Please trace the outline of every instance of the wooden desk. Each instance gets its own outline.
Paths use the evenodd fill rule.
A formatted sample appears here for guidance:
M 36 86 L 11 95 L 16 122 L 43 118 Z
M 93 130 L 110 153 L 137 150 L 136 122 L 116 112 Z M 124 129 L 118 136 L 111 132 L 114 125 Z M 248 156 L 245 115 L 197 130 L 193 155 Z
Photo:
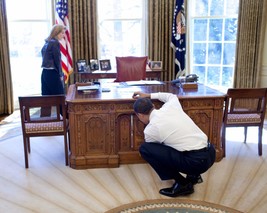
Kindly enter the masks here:
M 128 87 L 122 86 L 112 87 L 110 92 L 103 92 L 99 91 L 88 94 L 76 91 L 75 85 L 70 85 L 66 99 L 68 106 L 70 130 L 70 167 L 77 169 L 81 169 L 101 167 L 117 167 L 121 164 L 138 163 L 144 162 L 140 156 L 138 149 L 140 145 L 144 140 L 143 130 L 144 126 L 138 119 L 133 111 L 133 105 L 134 101 L 131 97 L 134 91 L 141 91 L 149 93 L 154 92 L 169 92 L 177 94 L 184 110 L 207 135 L 211 143 L 215 145 L 216 151 L 216 161 L 221 161 L 223 154 L 221 140 L 221 130 L 223 113 L 223 109 L 225 94 L 199 84 L 198 90 L 185 90 L 177 88 L 169 83 L 162 85 L 136 86 Z M 159 101 L 153 101 L 157 108 L 163 104 Z
M 101 79 L 116 78 L 116 71 L 112 70 L 108 71 L 102 71 L 96 70 L 98 71 L 86 72 L 74 72 L 75 78 L 75 82 L 79 82 L 79 79 L 83 80 L 81 81 L 87 80 L 89 81 L 97 79 Z M 163 70 L 147 70 L 146 72 L 146 76 L 148 79 L 152 79 L 159 80 L 161 79 L 161 73 L 165 71 Z

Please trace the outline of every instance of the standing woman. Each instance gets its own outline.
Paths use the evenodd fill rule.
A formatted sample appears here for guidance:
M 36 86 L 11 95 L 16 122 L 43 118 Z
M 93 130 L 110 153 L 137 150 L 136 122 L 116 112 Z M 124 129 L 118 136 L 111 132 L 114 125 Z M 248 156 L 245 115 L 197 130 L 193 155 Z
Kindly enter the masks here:
M 41 51 L 42 55 L 42 69 L 43 69 L 41 77 L 41 89 L 42 95 L 56 95 L 65 94 L 63 84 L 63 75 L 61 63 L 61 58 L 60 45 L 59 40 L 63 39 L 65 34 L 65 27 L 62 25 L 57 24 L 53 26 L 49 36 L 45 39 L 45 43 Z

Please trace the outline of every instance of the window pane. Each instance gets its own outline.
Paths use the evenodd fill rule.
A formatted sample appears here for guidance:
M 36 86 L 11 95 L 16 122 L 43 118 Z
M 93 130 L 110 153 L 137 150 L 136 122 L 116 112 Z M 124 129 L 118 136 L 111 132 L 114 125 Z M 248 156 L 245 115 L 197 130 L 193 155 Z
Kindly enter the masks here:
M 232 87 L 233 75 L 233 68 L 231 67 L 224 67 L 222 73 L 222 86 L 228 87 Z
M 239 1 L 231 0 L 227 0 L 226 10 L 228 15 L 236 15 L 238 14 L 239 6 Z
M 41 55 L 40 51 L 44 43 L 44 39 L 48 34 L 48 24 L 44 22 L 9 22 L 9 44 L 10 49 L 11 61 L 12 79 L 14 90 L 14 99 L 16 102 L 18 96 L 24 95 L 41 94 Z
M 209 43 L 208 56 L 208 63 L 211 64 L 221 64 L 221 50 L 222 52 L 221 47 L 222 47 L 221 43 L 213 44 L 212 42 L 210 45 Z
M 211 0 L 210 15 L 212 16 L 216 16 L 223 15 L 224 13 L 224 0 Z
M 206 67 L 204 66 L 194 66 L 193 69 L 193 73 L 197 74 L 199 76 L 198 81 L 200 83 L 201 83 L 205 84 L 205 71 Z
M 192 15 L 197 16 L 207 16 L 208 14 L 209 0 L 194 0 L 192 3 L 193 6 Z
M 234 41 L 236 40 L 237 32 L 237 18 L 232 18 L 230 19 L 226 19 L 225 22 L 225 33 L 224 40 L 229 41 Z
M 210 85 L 219 85 L 220 81 L 220 67 L 215 67 L 209 66 L 208 68 L 207 79 L 207 83 Z
M 209 25 L 209 29 L 210 31 L 209 36 L 209 40 L 212 41 L 221 41 L 222 39 L 222 28 L 223 30 L 222 26 L 223 20 L 221 19 L 211 19 Z
M 105 58 L 110 58 L 111 56 L 110 54 L 119 56 L 124 55 L 140 55 L 141 49 L 141 38 L 142 34 L 141 29 L 141 21 L 105 21 L 99 24 L 100 28 L 99 27 L 101 50 L 101 56 Z
M 193 52 L 194 58 L 193 57 L 194 63 L 195 64 L 205 64 L 206 62 L 206 44 L 204 43 L 200 43 L 202 44 L 195 43 L 197 44 L 194 44 Z
M 98 0 L 98 27 L 99 37 L 98 41 L 99 51 L 99 55 L 100 59 L 110 59 L 112 66 L 112 68 L 116 68 L 116 64 L 115 59 L 116 56 L 138 56 L 145 55 L 145 31 L 144 29 L 145 19 L 143 15 L 144 10 L 145 0 L 131 1 L 133 0 Z
M 207 23 L 207 19 L 198 19 L 194 21 L 194 40 L 197 41 L 206 41 L 207 39 L 207 29 L 208 31 Z
M 98 16 L 100 20 L 107 19 L 141 19 L 142 17 L 142 0 L 133 0 L 135 1 L 129 0 L 98 0 L 98 4 L 99 10 Z
M 37 0 L 39 1 L 33 0 L 22 0 L 24 1 L 18 0 L 7 0 L 6 3 L 7 10 L 8 16 L 9 21 L 14 20 L 33 20 L 50 19 L 51 14 L 50 7 L 50 3 L 47 3 L 47 0 Z
M 235 59 L 235 52 L 236 44 L 234 43 L 229 43 L 231 44 L 225 43 L 224 45 L 224 49 L 223 64 L 226 65 L 234 65 Z
M 40 50 L 44 43 L 44 39 L 48 36 L 48 25 L 50 24 L 43 22 L 26 22 L 20 21 L 22 22 L 10 22 L 8 26 L 9 30 L 9 45 L 11 56 L 16 57 L 40 57 Z

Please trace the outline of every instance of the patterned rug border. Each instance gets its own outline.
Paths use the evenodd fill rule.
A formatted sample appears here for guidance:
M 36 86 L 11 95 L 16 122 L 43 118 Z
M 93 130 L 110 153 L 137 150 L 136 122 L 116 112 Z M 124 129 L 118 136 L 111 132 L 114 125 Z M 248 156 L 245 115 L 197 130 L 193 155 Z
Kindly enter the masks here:
M 145 210 L 167 209 L 179 208 L 183 208 L 183 209 L 187 208 L 195 211 L 200 210 L 198 211 L 209 213 L 215 212 L 224 213 L 241 213 L 243 212 L 228 207 L 217 204 L 211 203 L 205 201 L 201 201 L 184 199 L 156 199 L 152 200 L 140 201 L 128 204 L 125 204 L 107 211 L 104 213 L 129 213 L 142 212 Z

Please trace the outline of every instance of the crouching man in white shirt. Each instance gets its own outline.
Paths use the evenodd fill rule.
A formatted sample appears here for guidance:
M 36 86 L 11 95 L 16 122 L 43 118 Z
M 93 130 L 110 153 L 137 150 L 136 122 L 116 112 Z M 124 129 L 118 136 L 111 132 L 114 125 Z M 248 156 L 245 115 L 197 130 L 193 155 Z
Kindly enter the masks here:
M 205 172 L 212 166 L 215 161 L 216 156 L 216 152 L 212 144 L 209 143 L 206 135 L 191 119 L 183 110 L 177 96 L 170 93 L 153 93 L 149 94 L 140 92 L 134 92 L 133 97 L 136 100 L 133 107 L 135 112 L 138 117 L 146 126 L 144 130 L 145 142 L 141 145 L 139 150 L 142 158 L 146 160 L 156 172 L 162 180 L 169 180 L 173 179 L 175 181 L 172 187 L 162 189 L 158 192 L 163 195 L 173 197 L 190 194 L 194 192 L 193 184 L 202 182 L 201 174 Z M 165 103 L 163 105 L 160 109 L 155 109 L 151 99 L 157 99 Z M 181 173 L 186 174 L 185 178 Z

